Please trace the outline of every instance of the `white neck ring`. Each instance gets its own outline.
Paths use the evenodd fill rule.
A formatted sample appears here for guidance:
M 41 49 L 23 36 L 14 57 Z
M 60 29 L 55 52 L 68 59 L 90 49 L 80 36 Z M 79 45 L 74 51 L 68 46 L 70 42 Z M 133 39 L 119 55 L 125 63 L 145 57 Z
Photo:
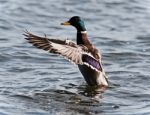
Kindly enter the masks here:
M 85 34 L 86 33 L 88 32 L 86 31 L 81 31 L 81 33 Z

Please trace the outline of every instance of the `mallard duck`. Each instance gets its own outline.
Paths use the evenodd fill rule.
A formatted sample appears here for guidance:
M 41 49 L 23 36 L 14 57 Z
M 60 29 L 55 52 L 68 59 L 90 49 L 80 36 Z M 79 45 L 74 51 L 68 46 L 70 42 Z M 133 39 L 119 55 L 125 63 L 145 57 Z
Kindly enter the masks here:
M 75 16 L 71 18 L 70 17 L 69 21 L 60 24 L 65 26 L 70 25 L 76 28 L 77 30 L 77 43 L 74 42 L 70 40 L 49 39 L 45 36 L 46 37 L 40 37 L 31 33 L 27 31 L 25 33 L 26 39 L 31 43 L 38 48 L 45 50 L 51 53 L 58 54 L 68 59 L 72 62 L 79 66 L 78 67 L 88 85 L 93 86 L 108 86 L 108 81 L 104 71 L 103 66 L 102 68 L 101 56 L 99 52 L 95 47 L 90 41 L 88 38 L 88 37 L 84 22 L 82 18 L 78 16 Z

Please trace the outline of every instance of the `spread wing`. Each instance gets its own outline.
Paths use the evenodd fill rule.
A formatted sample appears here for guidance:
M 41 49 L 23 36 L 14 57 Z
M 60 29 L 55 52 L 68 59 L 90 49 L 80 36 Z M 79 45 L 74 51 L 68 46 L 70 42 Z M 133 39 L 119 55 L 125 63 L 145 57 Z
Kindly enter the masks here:
M 75 43 L 69 40 L 50 39 L 49 39 L 45 37 L 40 37 L 32 34 L 28 32 L 27 32 L 23 35 L 25 35 L 27 40 L 28 40 L 30 44 L 31 43 L 38 48 L 48 51 L 51 53 L 58 54 L 62 56 L 63 56 L 76 64 L 84 65 L 82 64 L 84 64 L 88 66 L 97 71 L 102 71 L 102 69 L 101 65 L 98 60 L 95 59 L 88 51 L 87 47 L 78 45 Z

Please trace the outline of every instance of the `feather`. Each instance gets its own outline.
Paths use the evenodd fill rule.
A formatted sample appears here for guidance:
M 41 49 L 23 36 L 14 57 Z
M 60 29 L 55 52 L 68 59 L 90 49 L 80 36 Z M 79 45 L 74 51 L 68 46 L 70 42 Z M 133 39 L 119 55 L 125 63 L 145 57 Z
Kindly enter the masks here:
M 44 37 L 40 37 L 32 34 L 27 31 L 24 35 L 29 42 L 30 43 L 31 43 L 36 47 L 50 52 L 51 53 L 58 54 L 66 58 L 72 62 L 76 64 L 85 65 L 91 67 L 91 69 L 98 71 L 102 71 L 102 69 L 101 65 L 98 60 L 94 58 L 91 54 L 90 52 L 89 54 L 87 47 L 82 45 L 78 45 L 72 41 L 70 40 L 66 40 L 50 39 L 46 38 L 46 36 Z

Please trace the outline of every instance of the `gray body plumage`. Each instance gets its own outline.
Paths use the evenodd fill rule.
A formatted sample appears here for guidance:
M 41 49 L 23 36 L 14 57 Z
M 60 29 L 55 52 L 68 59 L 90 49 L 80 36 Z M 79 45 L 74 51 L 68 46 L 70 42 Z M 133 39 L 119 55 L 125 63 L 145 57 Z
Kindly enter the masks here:
M 84 78 L 88 85 L 93 86 L 97 85 L 101 85 L 108 86 L 108 82 L 106 77 L 105 74 L 106 73 L 96 71 L 85 65 L 78 65 L 78 67 Z
M 97 71 L 93 70 L 89 67 L 85 65 L 78 65 L 78 67 L 80 71 L 84 77 L 85 81 L 90 85 L 91 85 L 91 86 L 100 84 L 99 81 L 97 81 L 98 76 L 99 78 L 99 73 Z

